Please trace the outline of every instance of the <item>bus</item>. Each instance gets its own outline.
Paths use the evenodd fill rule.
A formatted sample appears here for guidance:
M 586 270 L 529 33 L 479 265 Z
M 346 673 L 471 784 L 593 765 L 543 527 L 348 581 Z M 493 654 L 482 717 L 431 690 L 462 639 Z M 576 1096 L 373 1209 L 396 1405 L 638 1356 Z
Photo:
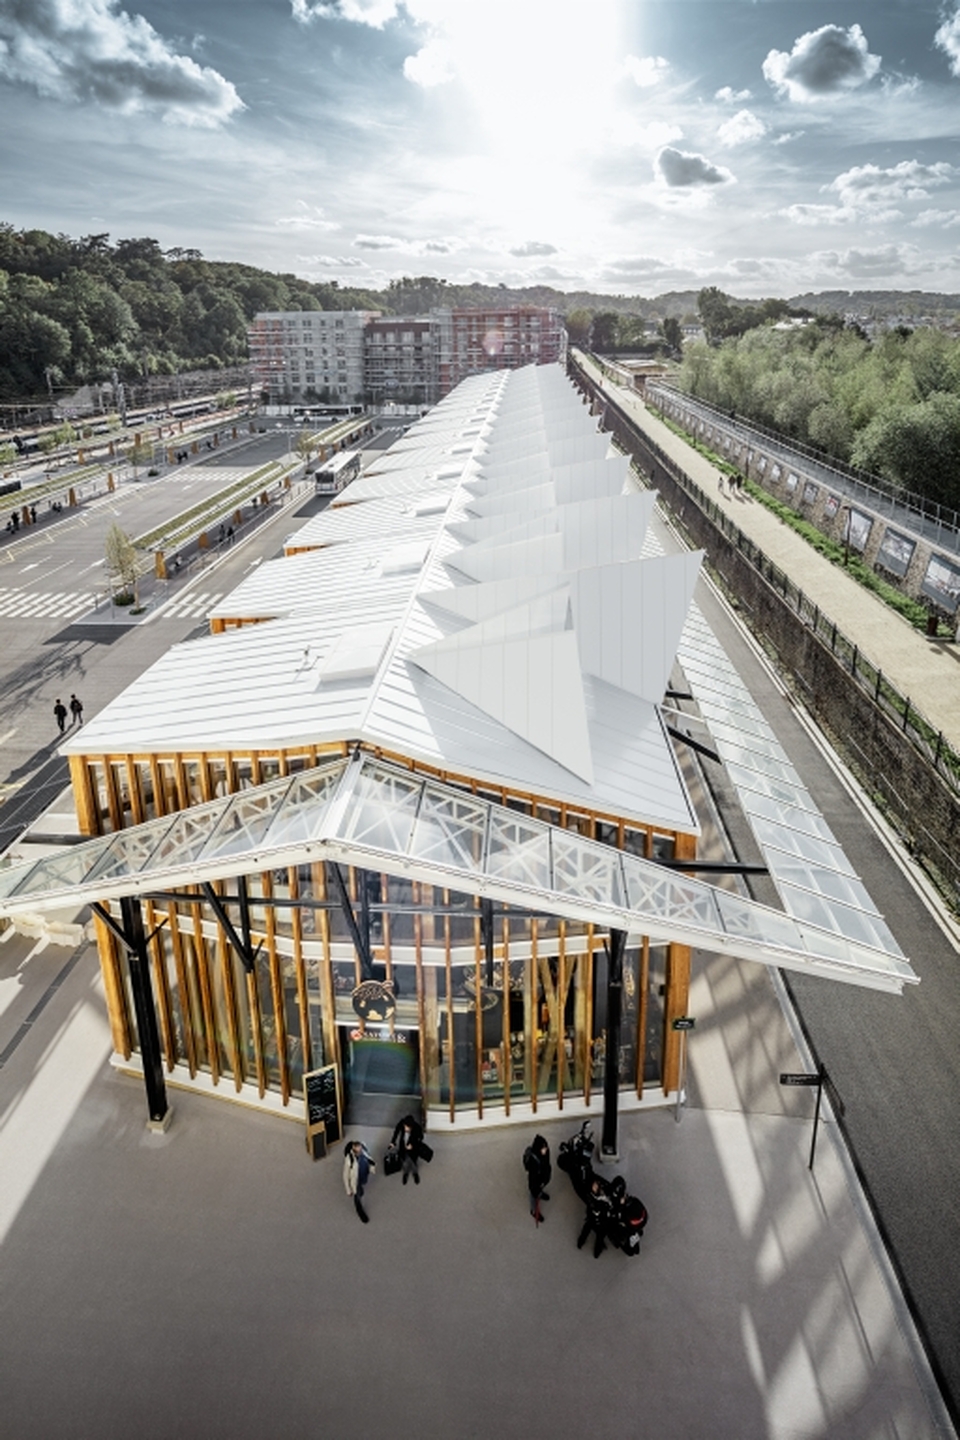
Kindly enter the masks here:
M 360 474 L 361 452 L 347 450 L 336 453 L 324 462 L 319 462 L 314 472 L 316 490 L 321 493 L 337 493 Z

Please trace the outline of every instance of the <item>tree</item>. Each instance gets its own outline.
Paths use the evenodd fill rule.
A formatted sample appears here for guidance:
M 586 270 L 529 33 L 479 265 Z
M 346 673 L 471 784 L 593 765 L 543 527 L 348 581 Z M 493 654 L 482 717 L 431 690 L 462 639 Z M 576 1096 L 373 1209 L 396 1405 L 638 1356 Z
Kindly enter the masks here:
M 618 341 L 620 318 L 616 312 L 610 311 L 605 311 L 597 314 L 593 317 L 592 338 L 592 349 L 598 352 L 605 352 L 616 349 Z
M 593 317 L 593 312 L 585 307 L 576 307 L 565 315 L 565 324 L 571 344 L 579 346 L 588 345 Z
M 295 453 L 305 462 L 309 461 L 317 447 L 315 437 L 307 431 L 301 431 L 297 438 L 294 447 Z
M 128 535 L 118 525 L 114 524 L 107 531 L 104 550 L 106 570 L 114 590 L 114 600 L 129 603 L 130 599 L 137 599 L 138 560 L 137 552 Z
M 683 346 L 683 333 L 681 323 L 676 317 L 668 316 L 661 322 L 661 329 L 665 343 L 673 353 L 680 354 Z

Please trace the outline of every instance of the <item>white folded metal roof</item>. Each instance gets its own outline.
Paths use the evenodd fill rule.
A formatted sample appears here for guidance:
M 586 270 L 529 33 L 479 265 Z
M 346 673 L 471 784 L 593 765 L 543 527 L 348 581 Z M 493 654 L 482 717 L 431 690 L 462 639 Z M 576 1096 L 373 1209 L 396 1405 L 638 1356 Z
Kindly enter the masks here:
M 696 578 L 699 556 L 646 563 L 640 557 L 653 501 L 625 490 L 626 467 L 558 367 L 532 367 L 468 381 L 287 542 L 287 550 L 304 552 L 259 567 L 215 607 L 214 617 L 265 621 L 175 647 L 64 745 L 65 752 L 95 755 L 282 748 L 355 739 L 456 774 L 663 829 L 698 834 L 699 825 L 658 710 Z M 377 625 L 385 638 L 381 648 L 368 639 Z M 343 658 L 363 651 L 364 664 Z
M 858 985 L 895 992 L 917 978 L 903 959 L 741 898 L 625 852 L 363 754 L 358 754 L 78 845 L 56 855 L 0 870 L 0 914 L 9 916 L 162 891 L 326 859 L 411 878 L 464 893 L 495 898 L 510 905 L 647 936 L 654 942 L 677 942 Z

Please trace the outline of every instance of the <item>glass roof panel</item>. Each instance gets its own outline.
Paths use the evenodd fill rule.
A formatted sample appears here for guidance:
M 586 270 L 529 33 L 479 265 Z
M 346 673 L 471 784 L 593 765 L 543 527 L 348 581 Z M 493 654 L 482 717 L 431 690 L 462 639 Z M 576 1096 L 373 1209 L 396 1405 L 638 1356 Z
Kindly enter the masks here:
M 776 862 L 771 852 L 770 864 L 777 863 L 777 874 L 785 856 L 798 857 L 818 867 L 837 871 L 855 878 L 855 871 L 839 845 L 830 844 L 820 837 L 792 829 L 784 823 L 778 824 L 753 816 L 754 830 L 761 845 L 780 856 L 780 863 Z
M 796 887 L 783 885 L 784 899 L 798 919 L 803 920 L 855 942 L 878 949 L 886 948 L 882 939 L 880 927 L 887 929 L 880 918 L 851 907 L 827 902 L 818 894 Z
M 86 846 L 80 846 L 45 858 L 35 864 L 16 887 L 14 892 L 17 897 L 46 890 L 59 890 L 67 889 L 82 883 L 91 867 L 91 856 L 86 850 Z
M 729 763 L 727 769 L 738 789 L 754 790 L 767 795 L 780 802 L 797 808 L 814 810 L 806 790 L 800 784 L 790 785 L 783 781 L 743 767 L 734 763 Z
M 97 880 L 136 874 L 145 868 L 161 840 L 174 824 L 174 819 L 168 815 L 159 820 L 112 834 L 109 838 L 110 844 L 101 857 L 90 869 L 86 877 L 88 883 Z
M 254 848 L 261 844 L 274 818 L 278 812 L 285 792 L 292 783 L 286 779 L 281 787 L 260 787 L 239 793 L 223 813 L 203 854 L 204 860 L 216 856 L 227 856 Z
M 865 888 L 856 877 L 850 877 L 826 866 L 806 864 L 794 857 L 786 856 L 781 852 L 770 850 L 767 857 L 776 881 L 813 890 L 829 903 L 834 901 L 861 909 L 877 916 L 879 912 Z
M 269 845 L 286 846 L 313 839 L 320 833 L 327 811 L 326 803 L 332 798 L 347 761 L 339 758 L 336 763 L 321 770 L 302 773 L 296 776 L 276 815 L 266 838 Z
M 488 806 L 469 795 L 429 784 L 424 785 L 422 798 L 408 852 L 413 856 L 482 873 Z
M 620 853 L 610 847 L 583 841 L 574 834 L 555 830 L 552 837 L 553 865 L 553 888 L 558 891 L 580 895 L 602 904 L 625 907 L 625 895 L 620 863 Z
M 42 864 L 41 860 L 36 860 L 29 862 L 0 865 L 0 898 L 12 895 L 31 873 L 33 869 Z
M 624 854 L 622 861 L 630 908 L 654 914 L 665 921 L 674 920 L 709 929 L 717 929 L 718 919 L 714 890 L 703 883 L 680 876 L 665 868 Z
M 488 875 L 502 877 L 523 885 L 548 891 L 552 890 L 550 843 L 550 827 L 491 806 L 486 868 Z
M 401 854 L 406 853 L 423 788 L 424 782 L 415 776 L 396 772 L 384 766 L 365 764 L 356 784 L 353 803 L 346 819 L 343 836 L 358 843 Z
M 789 915 L 784 915 L 746 903 L 730 892 L 717 890 L 715 896 L 725 930 L 730 936 L 740 936 L 773 945 L 796 949 L 798 945 L 799 934 L 797 925 Z
M 775 825 L 818 838 L 829 844 L 835 844 L 835 838 L 828 824 L 818 813 L 782 803 L 757 791 L 745 791 L 741 792 L 741 802 L 745 811 L 751 819 L 762 818 L 770 821 Z
M 180 812 L 173 824 L 160 841 L 152 858 L 152 866 L 163 869 L 171 869 L 190 864 L 197 859 L 208 842 L 211 834 L 224 808 L 224 801 L 220 800 L 207 805 Z

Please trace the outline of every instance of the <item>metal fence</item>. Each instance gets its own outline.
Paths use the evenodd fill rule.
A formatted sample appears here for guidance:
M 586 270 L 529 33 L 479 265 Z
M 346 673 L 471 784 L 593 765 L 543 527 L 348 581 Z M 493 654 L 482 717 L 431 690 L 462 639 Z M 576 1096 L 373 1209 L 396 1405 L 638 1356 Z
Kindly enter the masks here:
M 604 424 L 646 477 L 663 490 L 665 480 L 678 490 L 674 498 L 665 497 L 673 514 L 707 551 L 710 567 L 744 612 L 752 608 L 743 603 L 742 565 L 755 577 L 766 600 L 746 616 L 753 632 L 809 702 L 809 709 L 832 731 L 835 744 L 870 794 L 882 803 L 914 853 L 927 861 L 945 884 L 955 905 L 960 905 L 960 754 L 910 697 L 904 695 L 820 607 L 735 524 L 726 511 L 620 409 L 608 394 L 597 391 L 590 377 L 573 361 L 569 363 L 574 378 L 604 409 Z M 899 735 L 900 755 L 912 752 L 918 762 L 914 768 L 947 786 L 948 804 L 938 807 L 935 796 L 913 777 L 898 777 L 897 765 L 879 762 L 880 746 L 871 751 L 857 740 L 858 725 L 847 725 L 840 734 L 834 720 L 838 702 L 825 703 L 823 675 L 813 652 L 818 651 L 840 666 L 852 689 L 841 701 L 846 714 L 873 712 Z M 788 628 L 800 624 L 807 647 L 798 647 Z M 933 795 L 933 803 L 918 800 L 919 794 Z M 770 623 L 774 613 L 785 623 Z

